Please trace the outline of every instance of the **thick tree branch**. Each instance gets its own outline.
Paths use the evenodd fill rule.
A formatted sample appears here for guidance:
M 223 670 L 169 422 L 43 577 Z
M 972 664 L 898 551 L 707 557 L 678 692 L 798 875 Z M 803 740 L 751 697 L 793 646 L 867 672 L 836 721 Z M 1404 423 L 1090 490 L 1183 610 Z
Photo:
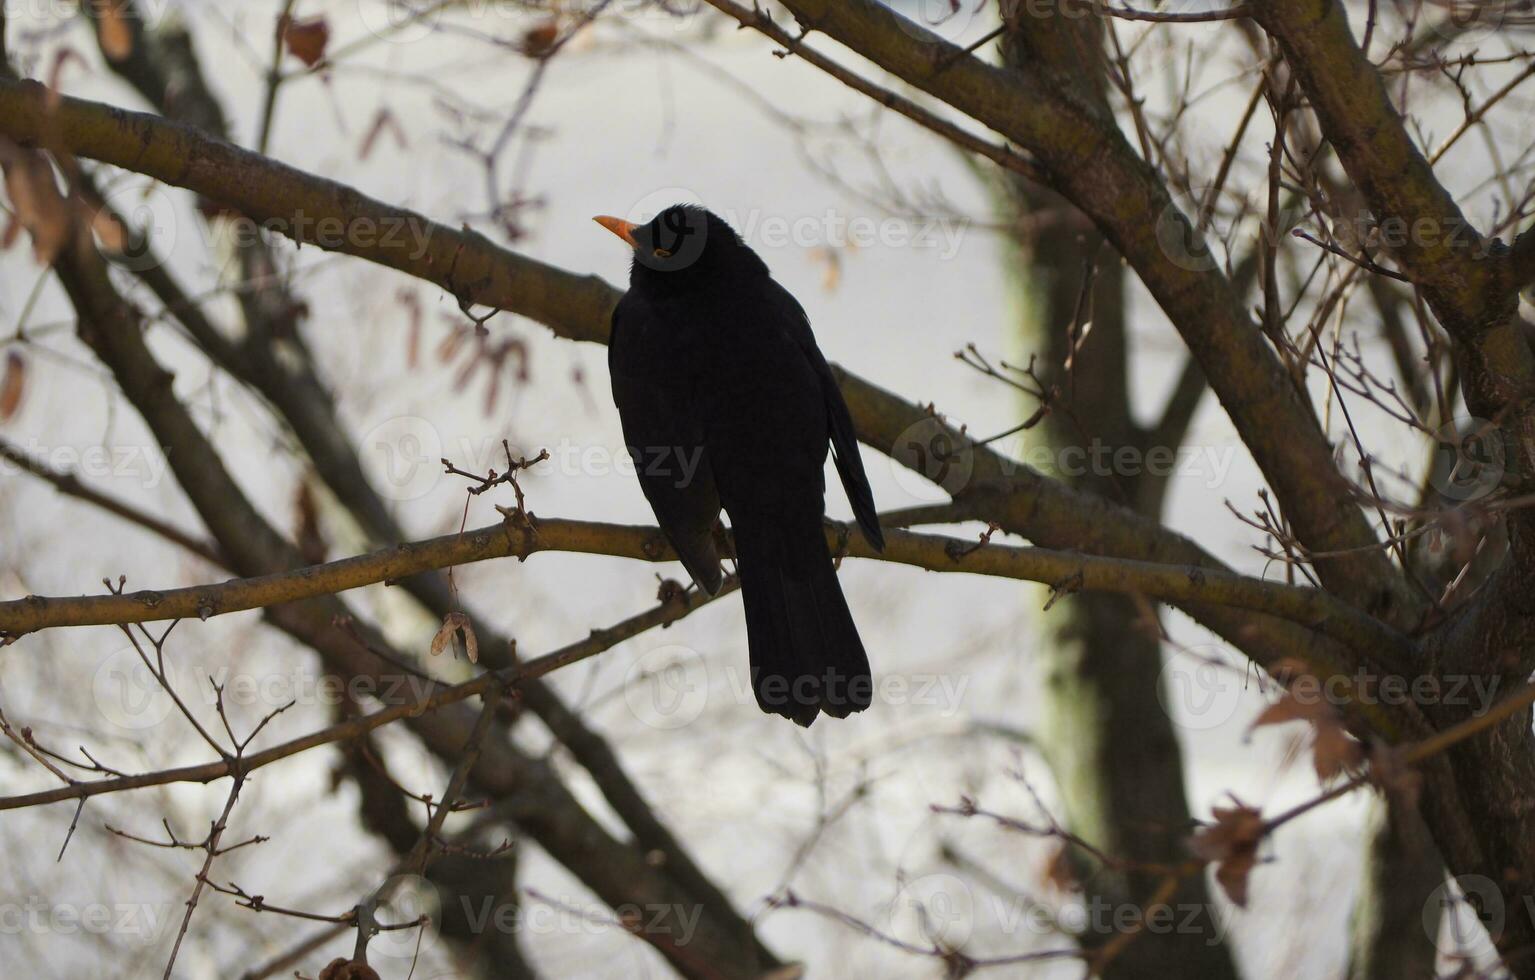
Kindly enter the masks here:
M 648 561 L 676 560 L 659 528 L 542 519 L 526 529 L 503 524 L 399 546 L 335 562 L 204 586 L 74 598 L 29 597 L 0 604 L 0 632 L 15 636 L 49 627 L 113 624 L 199 618 L 313 598 L 459 564 L 552 551 L 610 555 Z M 1064 591 L 1107 591 L 1261 611 L 1296 622 L 1373 657 L 1379 663 L 1406 671 L 1412 644 L 1386 626 L 1320 590 L 1269 582 L 1204 567 L 1167 565 L 1036 548 L 1005 546 L 891 529 L 884 552 L 878 552 L 844 528 L 828 528 L 829 542 L 848 556 L 894 562 L 940 572 L 962 572 L 1042 582 Z
M 110 163 L 204 195 L 236 211 L 265 228 L 301 243 L 359 257 L 433 283 L 465 303 L 515 310 L 548 325 L 569 339 L 605 341 L 614 297 L 613 289 L 596 276 L 578 277 L 501 248 L 473 231 L 449 229 L 408 210 L 392 207 L 337 182 L 324 179 L 210 137 L 185 124 L 54 94 L 36 82 L 0 80 L 0 132 L 19 142 Z

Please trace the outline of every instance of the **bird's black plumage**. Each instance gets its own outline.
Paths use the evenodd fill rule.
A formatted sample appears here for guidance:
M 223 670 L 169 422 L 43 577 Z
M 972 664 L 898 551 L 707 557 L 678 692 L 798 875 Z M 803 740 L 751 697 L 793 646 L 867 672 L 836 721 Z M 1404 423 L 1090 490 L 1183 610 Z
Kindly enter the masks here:
M 821 711 L 840 718 L 868 707 L 873 690 L 868 659 L 836 577 L 824 534 L 824 463 L 829 446 L 862 532 L 877 549 L 884 544 L 849 413 L 803 309 L 722 219 L 700 208 L 674 205 L 645 225 L 598 219 L 634 246 L 630 289 L 614 310 L 609 355 L 613 393 L 644 492 L 662 528 L 696 583 L 713 595 L 723 583 L 715 527 L 721 508 L 729 515 L 743 594 L 754 692 L 762 709 L 808 726 Z

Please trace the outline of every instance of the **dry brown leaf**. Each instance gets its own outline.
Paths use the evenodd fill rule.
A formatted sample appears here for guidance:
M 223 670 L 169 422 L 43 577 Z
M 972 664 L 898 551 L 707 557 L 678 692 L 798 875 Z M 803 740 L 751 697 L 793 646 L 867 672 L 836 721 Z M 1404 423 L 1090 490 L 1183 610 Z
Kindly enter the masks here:
M 1311 744 L 1313 766 L 1319 780 L 1329 782 L 1346 772 L 1357 770 L 1363 759 L 1363 747 L 1347 731 L 1337 710 L 1322 698 L 1320 684 L 1309 674 L 1294 680 L 1290 689 L 1301 697 L 1286 693 L 1262 712 L 1252 724 L 1249 731 L 1265 726 L 1283 724 L 1293 721 L 1303 721 L 1310 726 L 1312 735 Z
M 431 656 L 440 656 L 451 645 L 453 636 L 456 631 L 456 626 L 454 622 L 454 617 L 460 614 L 452 613 L 445 619 L 432 639 L 429 650 Z
M 16 414 L 21 404 L 25 389 L 27 372 L 25 360 L 19 352 L 13 350 L 8 352 L 3 376 L 0 376 L 0 422 L 7 421 Z
M 471 664 L 477 664 L 479 660 L 478 642 L 476 634 L 466 616 L 462 626 L 462 631 L 464 639 L 466 655 Z
M 1313 762 L 1317 777 L 1325 783 L 1331 781 L 1344 773 L 1357 771 L 1364 760 L 1364 747 L 1348 733 L 1338 716 L 1334 713 L 1314 721 Z
M 17 219 L 32 236 L 35 256 L 41 264 L 51 264 L 69 239 L 71 225 L 71 210 L 58 189 L 51 166 L 36 152 L 25 150 L 9 140 L 0 136 L 0 167 L 4 170 L 6 190 Z
M 1245 908 L 1248 900 L 1248 880 L 1251 872 L 1256 863 L 1256 850 L 1235 855 L 1217 865 L 1215 878 L 1230 899 L 1239 907 Z
M 318 980 L 380 980 L 379 974 L 363 961 L 352 961 L 338 957 L 329 963 L 319 974 Z
M 551 19 L 528 29 L 523 35 L 520 44 L 521 51 L 530 57 L 539 58 L 548 54 L 552 49 L 558 37 L 559 32 L 557 20 Z
M 1264 826 L 1260 811 L 1237 802 L 1235 807 L 1213 807 L 1215 822 L 1198 830 L 1190 841 L 1190 848 L 1196 856 L 1216 864 L 1216 878 L 1230 899 L 1240 907 L 1245 907 L 1248 899 L 1248 878 L 1257 861 L 1257 848 L 1263 836 Z
M 301 21 L 285 16 L 279 21 L 279 31 L 288 51 L 311 68 L 323 60 L 330 36 L 328 24 L 325 18 L 319 17 Z
M 452 646 L 454 634 L 462 632 L 466 655 L 471 663 L 478 663 L 479 654 L 477 637 L 467 616 L 464 612 L 455 611 L 447 615 L 438 631 L 434 636 L 430 646 L 430 655 L 439 656 L 445 650 Z
M 1058 842 L 1044 869 L 1044 882 L 1060 892 L 1074 892 L 1080 890 L 1081 886 L 1077 878 L 1071 859 L 1069 846 L 1063 842 Z
M 1316 705 L 1304 704 L 1287 693 L 1281 693 L 1281 697 L 1265 709 L 1251 724 L 1249 732 L 1265 726 L 1284 724 L 1293 721 L 1312 721 L 1316 714 Z

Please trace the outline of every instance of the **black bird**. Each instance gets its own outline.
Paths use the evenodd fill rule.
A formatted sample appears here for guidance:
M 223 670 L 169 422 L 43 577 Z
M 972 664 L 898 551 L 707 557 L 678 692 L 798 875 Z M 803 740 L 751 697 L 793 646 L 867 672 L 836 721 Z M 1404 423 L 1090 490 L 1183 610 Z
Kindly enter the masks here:
M 745 609 L 753 687 L 760 708 L 808 727 L 821 711 L 839 718 L 869 707 L 873 690 L 869 662 L 839 584 L 824 534 L 824 464 L 829 444 L 863 536 L 878 550 L 884 541 L 849 413 L 801 306 L 724 220 L 702 208 L 676 204 L 642 226 L 604 215 L 595 219 L 634 248 L 629 289 L 613 312 L 609 359 L 613 395 L 641 484 L 662 529 L 696 583 L 713 595 L 723 584 L 715 529 L 722 506 L 730 518 Z

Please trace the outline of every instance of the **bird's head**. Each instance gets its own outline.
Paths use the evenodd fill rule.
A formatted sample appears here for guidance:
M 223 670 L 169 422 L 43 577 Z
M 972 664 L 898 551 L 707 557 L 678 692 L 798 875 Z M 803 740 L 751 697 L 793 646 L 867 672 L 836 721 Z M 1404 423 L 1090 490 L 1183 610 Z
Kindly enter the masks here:
M 633 250 L 631 269 L 631 287 L 677 290 L 730 282 L 767 273 L 766 266 L 725 220 L 698 205 L 677 204 L 663 210 L 647 223 L 637 224 L 610 216 L 599 216 L 593 219 L 625 241 Z

